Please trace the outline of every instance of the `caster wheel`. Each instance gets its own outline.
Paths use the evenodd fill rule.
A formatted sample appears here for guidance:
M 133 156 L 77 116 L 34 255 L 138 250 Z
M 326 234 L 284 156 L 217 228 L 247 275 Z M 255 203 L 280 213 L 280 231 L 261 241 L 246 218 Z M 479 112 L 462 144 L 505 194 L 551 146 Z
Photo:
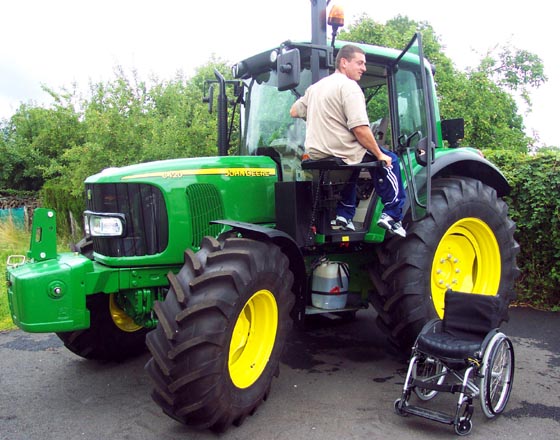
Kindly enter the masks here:
M 402 399 L 398 398 L 400 399 L 395 400 L 394 405 L 394 409 L 397 415 L 398 414 L 400 416 L 406 417 L 408 414 L 402 409 L 404 405 L 402 402 Z
M 455 425 L 455 431 L 457 435 L 463 436 L 467 435 L 471 432 L 472 428 L 472 423 L 470 419 L 463 419 L 462 421 L 461 419 L 457 425 Z

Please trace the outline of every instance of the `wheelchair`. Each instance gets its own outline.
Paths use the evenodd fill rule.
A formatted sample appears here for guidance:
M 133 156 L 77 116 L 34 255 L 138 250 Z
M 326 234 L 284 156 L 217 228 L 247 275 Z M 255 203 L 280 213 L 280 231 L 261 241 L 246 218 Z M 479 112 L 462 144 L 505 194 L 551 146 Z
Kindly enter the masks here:
M 503 312 L 498 298 L 494 296 L 464 293 L 448 290 L 445 295 L 444 319 L 432 319 L 423 327 L 414 344 L 406 375 L 401 397 L 394 402 L 395 412 L 401 416 L 413 415 L 453 426 L 457 435 L 468 435 L 472 430 L 473 399 L 479 398 L 482 411 L 487 418 L 493 418 L 504 411 L 511 393 L 514 375 L 514 350 L 511 340 L 498 328 Z M 426 407 L 426 402 L 431 400 L 440 392 L 458 393 L 458 400 L 453 414 L 446 413 Z M 419 401 L 415 406 L 409 403 L 413 392 Z

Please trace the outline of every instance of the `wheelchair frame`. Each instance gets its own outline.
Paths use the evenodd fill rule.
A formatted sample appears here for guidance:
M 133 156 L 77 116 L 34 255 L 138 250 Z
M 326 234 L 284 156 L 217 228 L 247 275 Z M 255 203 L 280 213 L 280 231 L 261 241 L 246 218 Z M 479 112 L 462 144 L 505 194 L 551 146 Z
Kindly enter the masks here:
M 435 319 L 426 324 L 418 336 L 413 347 L 403 388 L 401 397 L 395 401 L 394 408 L 397 414 L 402 416 L 413 415 L 441 423 L 453 425 L 457 435 L 468 435 L 472 430 L 473 399 L 479 398 L 482 411 L 487 418 L 493 418 L 503 412 L 510 397 L 514 374 L 514 352 L 511 340 L 497 328 L 491 329 L 473 351 L 456 349 L 464 340 L 451 337 L 447 346 L 442 334 L 446 334 L 444 320 Z M 408 403 L 413 392 L 420 401 L 426 402 L 434 398 L 440 392 L 459 393 L 455 412 L 451 414 Z M 446 295 L 446 314 L 454 314 L 447 302 L 448 295 L 469 295 L 471 300 L 474 295 L 448 291 Z M 474 339 L 464 332 L 461 337 L 466 339 L 467 345 L 472 348 Z M 490 301 L 493 297 L 478 295 L 476 302 Z M 454 355 L 462 351 L 463 357 L 444 356 L 449 353 Z M 431 339 L 436 334 L 440 335 L 437 339 L 437 345 Z M 468 301 L 464 306 L 469 308 Z M 433 350 L 427 349 L 431 345 Z M 427 341 L 432 344 L 422 343 Z

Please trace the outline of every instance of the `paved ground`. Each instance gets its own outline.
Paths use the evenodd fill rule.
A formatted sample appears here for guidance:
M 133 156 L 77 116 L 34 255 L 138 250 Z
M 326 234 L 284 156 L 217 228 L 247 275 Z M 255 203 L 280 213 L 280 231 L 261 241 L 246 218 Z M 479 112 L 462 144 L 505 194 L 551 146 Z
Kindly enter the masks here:
M 313 440 L 348 439 L 446 439 L 455 437 L 452 427 L 412 417 L 402 418 L 393 413 L 393 401 L 400 395 L 405 364 L 389 354 L 374 321 L 374 311 L 362 311 L 353 323 L 326 322 L 314 330 L 304 333 L 294 331 L 282 361 L 280 377 L 274 381 L 271 396 L 240 428 L 233 427 L 221 436 L 191 430 L 166 417 L 150 398 L 150 383 L 142 368 L 149 355 L 122 364 L 90 362 L 82 359 L 65 350 L 55 335 L 32 335 L 17 331 L 0 333 L 0 439 L 20 440 L 77 439 L 156 439 L 160 440 L 183 439 L 265 439 Z M 516 352 L 516 371 L 512 397 L 504 414 L 494 420 L 486 420 L 476 401 L 471 439 L 558 439 L 560 434 L 560 314 L 540 312 L 529 309 L 512 309 L 510 322 L 502 328 L 513 340 Z M 433 404 L 451 409 L 454 402 L 446 400 L 448 396 L 439 396 Z

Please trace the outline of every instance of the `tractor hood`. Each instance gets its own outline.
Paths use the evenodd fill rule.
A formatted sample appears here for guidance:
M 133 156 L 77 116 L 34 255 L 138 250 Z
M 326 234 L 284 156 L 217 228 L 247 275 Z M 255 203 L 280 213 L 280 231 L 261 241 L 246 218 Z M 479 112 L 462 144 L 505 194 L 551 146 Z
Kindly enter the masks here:
M 208 176 L 220 176 L 225 181 L 237 177 L 273 177 L 277 176 L 276 164 L 268 157 L 247 156 L 243 157 L 228 156 L 224 157 L 209 157 L 177 159 L 151 162 L 122 167 L 105 169 L 99 173 L 91 176 L 86 179 L 85 183 L 106 183 L 127 182 L 161 184 L 166 181 L 180 180 L 191 177 L 195 180 L 204 180 Z
M 110 168 L 88 178 L 85 183 L 86 195 L 85 221 L 93 238 L 96 260 L 110 266 L 122 266 L 156 264 L 176 264 L 182 261 L 185 249 L 197 249 L 204 235 L 217 236 L 225 226 L 210 223 L 216 220 L 230 220 L 261 224 L 273 224 L 275 220 L 275 208 L 274 185 L 278 180 L 277 164 L 270 158 L 263 156 L 222 156 L 159 161 L 118 168 Z M 103 223 L 119 226 L 117 231 L 106 232 L 96 230 Z

